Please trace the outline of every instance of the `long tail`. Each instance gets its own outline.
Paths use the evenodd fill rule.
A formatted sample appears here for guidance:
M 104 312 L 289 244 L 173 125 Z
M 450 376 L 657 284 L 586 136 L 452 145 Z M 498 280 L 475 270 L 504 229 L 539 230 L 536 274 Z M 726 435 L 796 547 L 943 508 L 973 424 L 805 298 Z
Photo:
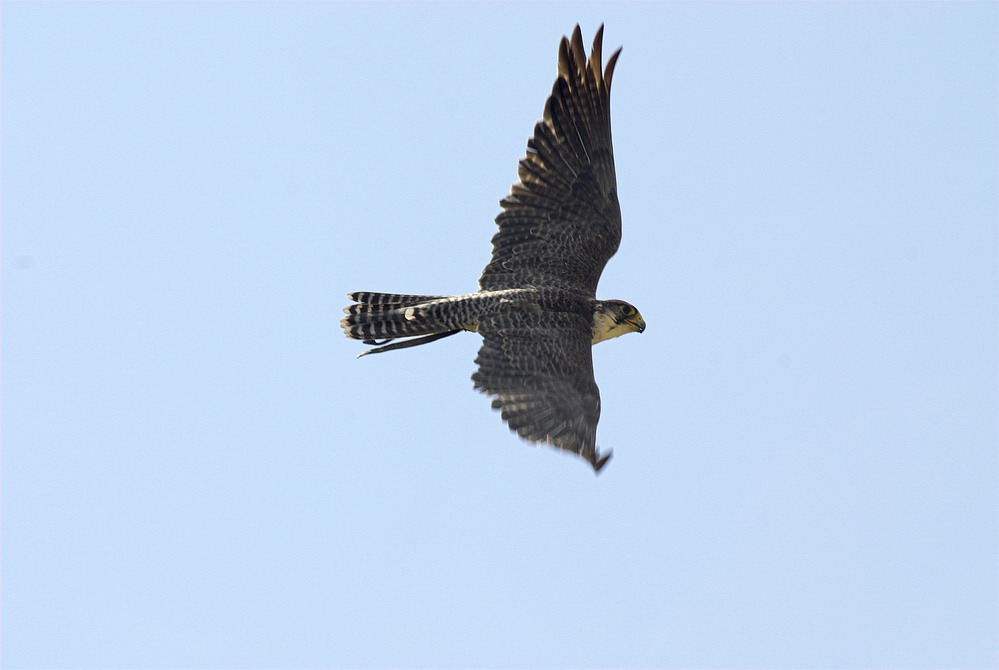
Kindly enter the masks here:
M 396 294 L 369 292 L 355 292 L 348 294 L 348 298 L 356 303 L 345 308 L 346 316 L 341 320 L 340 324 L 348 338 L 361 340 L 368 345 L 384 344 L 400 337 L 414 337 L 414 339 L 368 350 L 358 356 L 424 344 L 461 331 L 437 318 L 434 310 L 426 309 L 428 303 L 444 299 L 449 296 Z

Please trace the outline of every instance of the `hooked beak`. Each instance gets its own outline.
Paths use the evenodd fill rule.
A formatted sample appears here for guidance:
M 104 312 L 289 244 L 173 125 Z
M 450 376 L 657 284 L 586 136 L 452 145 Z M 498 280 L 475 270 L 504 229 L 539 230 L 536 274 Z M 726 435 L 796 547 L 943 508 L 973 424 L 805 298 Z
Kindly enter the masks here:
M 645 320 L 639 317 L 631 322 L 637 332 L 642 333 L 646 329 L 646 325 Z

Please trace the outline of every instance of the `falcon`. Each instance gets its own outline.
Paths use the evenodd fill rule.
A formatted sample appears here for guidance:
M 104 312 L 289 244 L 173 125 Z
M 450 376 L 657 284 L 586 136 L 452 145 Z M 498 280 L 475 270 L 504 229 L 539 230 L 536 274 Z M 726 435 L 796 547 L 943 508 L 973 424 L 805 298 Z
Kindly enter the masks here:
M 612 75 L 620 52 L 619 48 L 602 68 L 602 25 L 587 57 L 578 24 L 569 38 L 563 37 L 558 48 L 557 77 L 518 171 L 519 180 L 501 202 L 491 257 L 479 280 L 479 291 L 465 295 L 417 295 L 360 291 L 347 294 L 352 302 L 340 323 L 347 337 L 375 346 L 358 356 L 425 344 L 464 331 L 476 332 L 484 338 L 472 377 L 475 388 L 493 397 L 492 406 L 521 438 L 578 454 L 598 473 L 611 456 L 596 449 L 596 429 L 600 413 L 600 396 L 593 372 L 591 345 L 631 332 L 644 332 L 645 323 L 637 308 L 621 300 L 597 300 L 595 294 L 602 269 L 620 246 L 621 222 L 612 149 L 609 99 Z

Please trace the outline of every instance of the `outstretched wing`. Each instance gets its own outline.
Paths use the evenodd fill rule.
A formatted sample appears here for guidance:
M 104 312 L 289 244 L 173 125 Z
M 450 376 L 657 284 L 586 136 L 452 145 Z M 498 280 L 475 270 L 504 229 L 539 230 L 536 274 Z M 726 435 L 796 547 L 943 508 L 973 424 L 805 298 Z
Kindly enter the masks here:
M 534 135 L 528 142 L 527 155 L 519 162 L 519 182 L 512 186 L 510 195 L 501 201 L 502 211 L 496 219 L 500 231 L 492 238 L 493 254 L 480 279 L 480 288 L 488 290 L 533 286 L 562 287 L 594 297 L 601 272 L 620 244 L 621 224 L 612 148 L 609 99 L 612 74 L 620 49 L 613 54 L 602 72 L 602 27 L 597 31 L 588 60 L 585 53 L 578 24 L 570 40 L 563 37 L 559 47 L 558 75 L 544 109 L 543 119 L 535 125 Z
M 481 319 L 478 330 L 485 340 L 476 360 L 479 370 L 472 376 L 475 388 L 494 396 L 493 407 L 502 410 L 502 418 L 524 439 L 548 444 L 580 455 L 599 471 L 611 454 L 601 456 L 596 450 L 595 439 L 600 410 L 599 390 L 594 379 L 591 354 L 591 325 L 586 317 L 575 313 L 534 310 L 505 310 Z

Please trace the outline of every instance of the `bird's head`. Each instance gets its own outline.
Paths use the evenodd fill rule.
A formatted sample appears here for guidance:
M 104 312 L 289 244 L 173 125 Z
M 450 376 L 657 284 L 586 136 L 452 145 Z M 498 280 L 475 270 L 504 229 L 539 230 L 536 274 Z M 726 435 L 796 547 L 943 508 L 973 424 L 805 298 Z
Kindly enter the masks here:
M 644 332 L 646 325 L 644 319 L 634 306 L 624 301 L 618 300 L 597 301 L 594 308 L 592 339 L 593 344 L 631 332 Z

